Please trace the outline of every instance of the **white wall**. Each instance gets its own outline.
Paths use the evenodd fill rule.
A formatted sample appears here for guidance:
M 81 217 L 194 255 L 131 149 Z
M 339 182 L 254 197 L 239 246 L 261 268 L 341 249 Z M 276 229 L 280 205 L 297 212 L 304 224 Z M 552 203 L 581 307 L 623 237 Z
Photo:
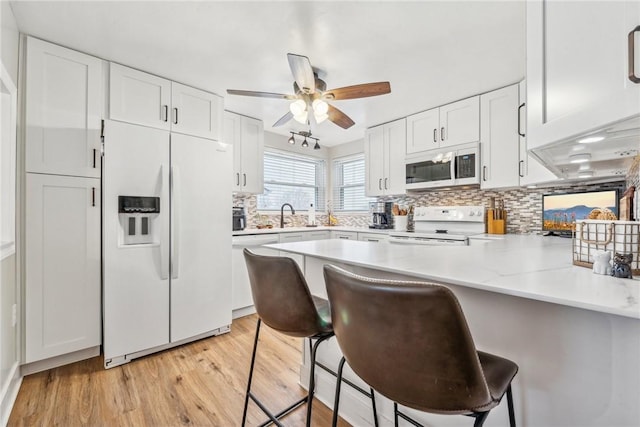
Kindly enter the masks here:
M 17 368 L 19 361 L 19 340 L 18 329 L 12 325 L 12 308 L 14 304 L 18 305 L 19 286 L 16 271 L 16 256 L 12 255 L 1 261 L 0 266 L 0 425 L 5 425 L 7 420 L 20 383 L 19 372 Z M 1 35 L 0 55 L 4 66 L 17 87 L 18 81 L 18 68 L 19 34 L 16 21 L 9 3 L 5 1 L 0 1 Z

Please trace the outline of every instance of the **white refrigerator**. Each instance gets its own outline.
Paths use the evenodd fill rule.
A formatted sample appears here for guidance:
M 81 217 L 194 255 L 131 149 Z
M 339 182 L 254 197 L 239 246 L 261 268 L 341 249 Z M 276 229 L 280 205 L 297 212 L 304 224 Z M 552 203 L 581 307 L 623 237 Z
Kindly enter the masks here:
M 231 146 L 220 142 L 114 121 L 106 121 L 104 132 L 103 203 L 103 257 L 104 351 L 105 367 L 117 366 L 137 357 L 197 339 L 227 332 L 231 321 L 231 196 L 233 159 Z

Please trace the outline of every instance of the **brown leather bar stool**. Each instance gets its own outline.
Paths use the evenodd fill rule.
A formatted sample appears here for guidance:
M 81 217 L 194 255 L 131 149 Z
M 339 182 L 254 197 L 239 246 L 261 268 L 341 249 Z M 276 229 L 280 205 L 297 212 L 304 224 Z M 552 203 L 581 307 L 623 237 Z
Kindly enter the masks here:
M 317 347 L 323 341 L 333 336 L 333 332 L 327 300 L 311 295 L 304 277 L 297 264 L 293 259 L 285 257 L 260 256 L 244 248 L 244 254 L 249 276 L 254 304 L 259 318 L 257 323 L 242 421 L 242 426 L 245 425 L 249 399 L 251 398 L 269 418 L 262 426 L 272 423 L 281 426 L 280 419 L 301 405 L 307 402 L 307 418 L 306 425 L 310 427 L 312 404 L 315 386 L 315 364 Z M 274 415 L 251 391 L 251 385 L 261 322 L 263 322 L 273 329 L 288 336 L 309 338 L 311 349 L 311 364 L 308 395 Z
M 515 427 L 511 382 L 518 370 L 518 366 L 510 360 L 476 350 L 475 346 L 459 302 L 451 290 L 444 286 L 425 282 L 385 280 L 362 277 L 333 266 L 325 265 L 324 275 L 328 293 L 335 336 L 344 356 L 338 371 L 340 377 L 345 358 L 356 374 L 371 387 L 394 402 L 394 417 L 396 426 L 400 417 L 419 427 L 417 422 L 398 410 L 398 404 L 425 412 L 443 414 L 464 414 L 475 418 L 474 426 L 482 426 L 492 408 L 497 406 L 506 392 L 510 425 Z M 334 426 L 336 425 L 341 381 L 337 381 L 334 411 Z

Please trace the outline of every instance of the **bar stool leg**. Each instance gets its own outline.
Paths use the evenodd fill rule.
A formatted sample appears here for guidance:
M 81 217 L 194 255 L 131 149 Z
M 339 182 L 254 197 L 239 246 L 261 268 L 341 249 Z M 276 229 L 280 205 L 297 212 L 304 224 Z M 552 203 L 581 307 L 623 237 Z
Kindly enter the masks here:
M 245 401 L 244 405 L 242 422 L 241 426 L 244 427 L 246 422 L 246 418 L 249 400 L 253 373 L 255 361 L 258 342 L 261 323 L 261 319 L 258 318 L 257 322 L 252 355 L 251 361 L 248 381 L 247 388 L 245 396 Z
M 334 407 L 333 412 L 332 427 L 336 427 L 337 425 L 338 415 L 340 394 L 342 379 L 342 374 L 344 365 L 346 360 L 343 356 L 339 363 L 336 382 L 336 388 L 334 400 Z
M 509 416 L 509 421 L 510 427 L 516 427 L 515 415 L 514 411 L 513 398 L 512 394 L 511 383 L 508 387 L 506 392 L 507 396 L 507 400 Z
M 370 388 L 370 392 L 371 396 L 373 413 L 374 421 L 374 426 L 377 427 L 378 427 L 378 420 L 377 411 L 376 407 L 375 396 L 373 388 Z
M 485 421 L 489 414 L 489 411 L 485 412 L 479 413 L 476 415 L 474 415 L 475 419 L 474 423 L 474 427 L 482 427 Z
M 307 416 L 306 427 L 310 427 L 311 421 L 312 404 L 315 388 L 315 374 L 316 356 L 318 345 L 325 340 L 329 338 L 334 335 L 324 336 L 326 337 L 317 338 L 315 342 L 312 347 L 310 363 L 311 365 L 309 383 L 309 387 L 307 401 Z
M 398 413 L 398 406 L 396 402 L 394 402 L 394 426 L 397 427 L 399 426 Z

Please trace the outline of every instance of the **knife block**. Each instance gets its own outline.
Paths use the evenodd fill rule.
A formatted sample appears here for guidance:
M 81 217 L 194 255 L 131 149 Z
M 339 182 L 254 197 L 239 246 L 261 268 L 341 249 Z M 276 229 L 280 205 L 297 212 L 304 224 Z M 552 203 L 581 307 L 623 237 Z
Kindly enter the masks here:
M 506 234 L 506 211 L 502 209 L 487 209 L 487 234 Z M 498 217 L 501 219 L 496 219 Z

